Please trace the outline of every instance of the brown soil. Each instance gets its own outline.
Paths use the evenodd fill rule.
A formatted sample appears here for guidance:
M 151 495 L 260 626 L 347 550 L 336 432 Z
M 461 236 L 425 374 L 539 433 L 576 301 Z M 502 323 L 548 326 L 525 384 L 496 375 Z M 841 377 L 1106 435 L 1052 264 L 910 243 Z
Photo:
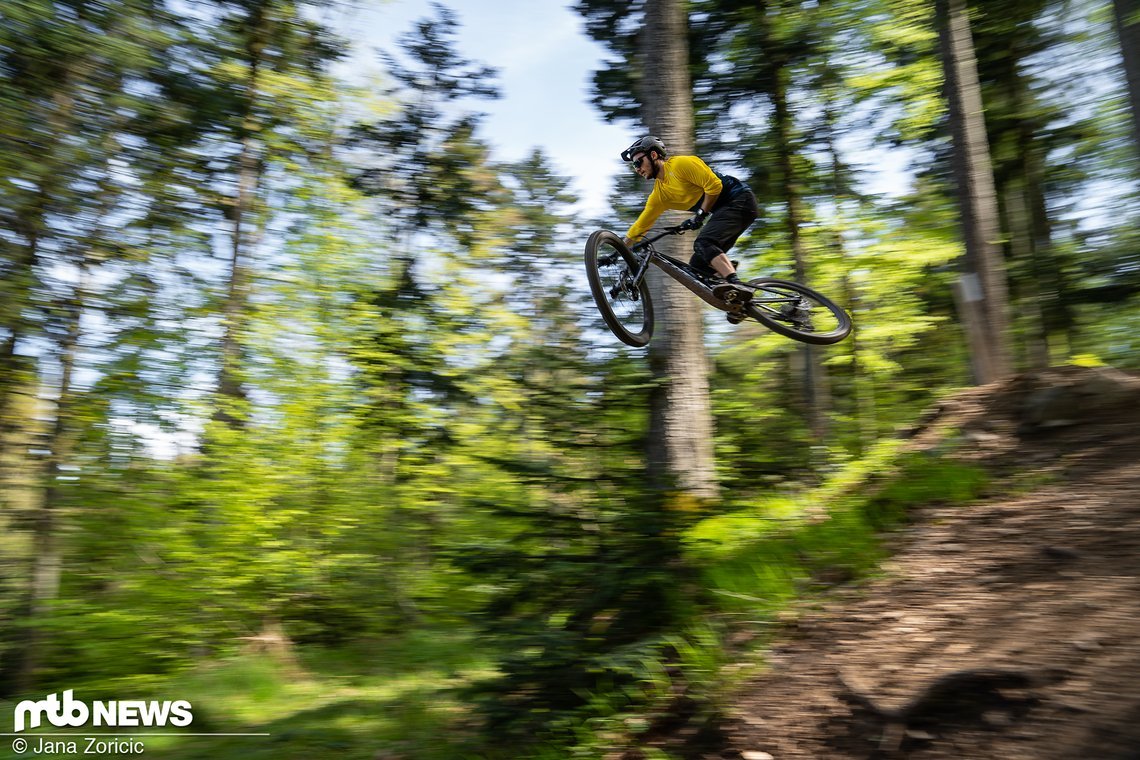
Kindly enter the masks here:
M 907 758 L 918 760 L 1111 760 L 1140 759 L 1140 459 L 1140 379 L 1113 371 L 1063 368 L 971 390 L 940 405 L 910 437 L 913 446 L 986 463 L 997 475 L 998 496 L 967 507 L 928 506 L 916 512 L 910 524 L 893 538 L 897 551 L 877 579 L 843 589 L 796 617 L 766 656 L 768 670 L 741 688 L 729 710 L 723 749 L 702 757 L 753 760 Z

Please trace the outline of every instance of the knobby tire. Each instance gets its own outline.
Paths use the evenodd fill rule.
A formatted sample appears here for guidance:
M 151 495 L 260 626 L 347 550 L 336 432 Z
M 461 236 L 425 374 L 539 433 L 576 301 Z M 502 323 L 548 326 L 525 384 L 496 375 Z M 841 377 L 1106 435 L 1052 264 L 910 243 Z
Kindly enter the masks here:
M 745 307 L 746 314 L 778 334 L 807 344 L 826 345 L 837 343 L 851 334 L 852 324 L 850 316 L 830 299 L 807 286 L 791 281 L 767 277 L 747 281 L 755 290 L 753 297 Z M 766 306 L 764 302 L 768 298 L 789 300 L 797 296 L 808 301 L 819 319 L 819 309 L 826 310 L 828 329 L 820 332 L 809 328 L 810 324 L 801 324 L 778 313 L 777 309 Z
M 625 245 L 621 237 L 609 230 L 599 230 L 590 235 L 585 248 L 585 265 L 592 294 L 605 323 L 622 342 L 634 347 L 643 347 L 648 344 L 653 334 L 654 322 L 653 308 L 648 285 L 644 278 L 635 288 L 622 286 L 638 271 L 640 263 Z M 613 258 L 614 264 L 606 263 Z

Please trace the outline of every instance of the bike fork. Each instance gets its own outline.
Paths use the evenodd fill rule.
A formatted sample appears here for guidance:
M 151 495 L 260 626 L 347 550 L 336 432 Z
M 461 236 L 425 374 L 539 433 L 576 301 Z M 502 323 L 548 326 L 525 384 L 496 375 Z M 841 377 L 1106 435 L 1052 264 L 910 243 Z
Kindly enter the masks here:
M 648 252 L 642 260 L 641 265 L 633 279 L 633 286 L 635 289 L 639 287 L 645 276 L 652 258 L 652 254 Z

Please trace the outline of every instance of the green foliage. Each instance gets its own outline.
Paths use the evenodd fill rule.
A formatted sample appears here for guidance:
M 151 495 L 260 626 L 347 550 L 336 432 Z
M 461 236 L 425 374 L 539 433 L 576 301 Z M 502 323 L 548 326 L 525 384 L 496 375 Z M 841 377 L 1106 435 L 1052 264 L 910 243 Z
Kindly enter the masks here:
M 455 562 L 496 588 L 478 617 L 483 630 L 505 650 L 497 665 L 500 675 L 480 686 L 478 698 L 494 736 L 519 744 L 529 737 L 570 739 L 573 728 L 591 717 L 605 717 L 630 702 L 643 702 L 662 646 L 661 636 L 685 616 L 688 569 L 679 562 L 669 518 L 656 503 L 638 494 L 632 483 L 603 472 L 600 476 L 610 487 L 591 497 L 581 493 L 568 502 L 563 499 L 509 511 L 525 529 L 511 536 L 509 545 L 459 547 Z
M 709 588 L 720 607 L 750 624 L 770 621 L 814 584 L 832 585 L 871 574 L 884 553 L 878 536 L 904 523 L 913 508 L 937 504 L 965 504 L 977 499 L 989 483 L 989 476 L 977 466 L 923 454 L 899 455 L 889 445 L 847 465 L 817 488 L 794 491 L 724 514 L 706 518 L 685 532 L 685 542 L 693 564 L 702 568 Z
M 192 703 L 195 732 L 268 734 L 264 736 L 167 736 L 146 738 L 146 752 L 169 758 L 273 758 L 328 754 L 368 760 L 381 750 L 416 760 L 480 756 L 472 736 L 459 725 L 469 718 L 456 690 L 487 671 L 487 664 L 468 631 L 422 629 L 405 636 L 360 641 L 340 649 L 300 648 L 294 663 L 250 653 L 214 660 L 166 678 L 105 680 L 89 686 L 78 685 L 77 695 L 90 699 L 184 699 Z M 12 716 L 14 703 L 0 702 L 0 709 Z M 0 749 L 0 758 L 16 757 L 6 746 Z
M 579 267 L 586 220 L 548 152 L 501 164 L 467 103 L 497 94 L 493 71 L 460 55 L 457 17 L 440 7 L 389 55 L 391 91 L 365 94 L 329 76 L 342 47 L 315 18 L 328 4 L 276 2 L 177 4 L 0 0 L 0 473 L 3 503 L 0 548 L 0 690 L 14 695 L 18 665 L 38 648 L 29 697 L 68 687 L 112 698 L 152 695 L 192 698 L 199 728 L 270 731 L 271 741 L 172 738 L 154 747 L 163 757 L 402 756 L 602 757 L 636 745 L 677 714 L 679 693 L 713 715 L 730 650 L 726 633 L 761 631 L 813 591 L 874 573 L 884 532 L 903 524 L 916 505 L 968 503 L 993 486 L 979 469 L 946 459 L 899 455 L 892 433 L 946 390 L 971 378 L 951 291 L 960 248 L 945 162 L 945 116 L 929 5 L 895 0 L 752 4 L 715 0 L 690 3 L 691 65 L 702 155 L 752 182 L 766 214 L 739 246 L 746 276 L 801 274 L 853 312 L 855 336 L 815 353 L 750 325 L 709 327 L 719 480 L 731 496 L 696 513 L 670 510 L 646 486 L 647 400 L 653 387 L 643 358 L 602 334 Z M 1102 18 L 1085 2 L 1056 7 L 1031 2 L 979 3 L 976 26 L 1024 364 L 1045 344 L 1053 358 L 1137 368 L 1135 170 L 1121 100 L 1085 60 L 1113 61 Z M 612 119 L 636 119 L 636 89 L 652 83 L 636 62 L 643 3 L 581 0 L 588 31 L 613 54 L 595 78 L 595 102 Z M 628 176 L 618 180 L 606 226 L 617 228 L 640 206 L 642 188 Z M 821 421 L 812 422 L 802 382 L 809 357 L 825 379 Z M 32 575 L 59 557 L 59 586 L 33 590 Z M 872 163 L 905 154 L 886 193 Z M 267 640 L 281 646 L 283 660 L 250 653 Z
M 906 519 L 908 510 L 915 505 L 964 504 L 974 500 L 989 483 L 989 475 L 977 466 L 919 454 L 904 458 L 900 464 L 898 474 L 888 478 L 886 483 L 879 488 L 872 480 L 863 510 L 872 525 L 877 529 L 891 528 Z

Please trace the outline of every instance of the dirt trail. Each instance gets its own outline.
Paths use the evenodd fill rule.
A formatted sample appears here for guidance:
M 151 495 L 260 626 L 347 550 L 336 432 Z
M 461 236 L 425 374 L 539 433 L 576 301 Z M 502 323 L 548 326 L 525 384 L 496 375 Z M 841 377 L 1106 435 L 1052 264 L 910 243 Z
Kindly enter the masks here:
M 925 507 L 897 537 L 897 551 L 879 579 L 842 591 L 795 621 L 771 650 L 768 672 L 743 687 L 731 710 L 725 751 L 704 756 L 751 760 L 911 758 L 918 760 L 1140 760 L 1140 379 L 1114 371 L 1063 368 L 969 391 L 940 406 L 911 437 L 915 448 L 955 451 L 953 455 L 986 462 L 1017 494 L 967 507 Z

